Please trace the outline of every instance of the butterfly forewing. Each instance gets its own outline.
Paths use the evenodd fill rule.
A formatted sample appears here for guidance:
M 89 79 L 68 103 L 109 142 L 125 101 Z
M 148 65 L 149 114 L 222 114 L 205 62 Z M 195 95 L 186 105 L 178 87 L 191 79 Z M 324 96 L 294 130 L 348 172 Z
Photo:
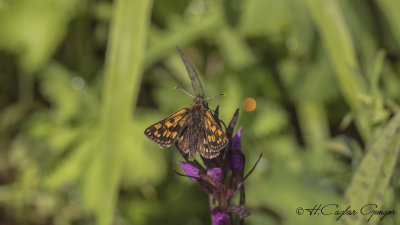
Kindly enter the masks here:
M 184 108 L 172 114 L 163 120 L 159 122 L 152 125 L 145 130 L 145 135 L 158 144 L 162 148 L 166 148 L 171 146 L 176 140 L 180 135 L 183 129 L 186 125 L 188 121 L 189 113 L 189 108 Z
M 190 78 L 192 86 L 196 96 L 203 97 L 205 96 L 204 91 L 199 78 L 194 67 L 192 66 L 190 62 L 185 55 L 181 49 L 177 46 L 176 47 L 180 55 Z
M 207 139 L 208 147 L 211 151 L 215 151 L 220 150 L 226 146 L 228 142 L 228 139 L 226 135 L 219 126 L 214 119 L 214 118 L 209 110 L 206 110 L 204 114 L 205 114 L 204 118 L 205 130 L 205 139 L 206 141 Z

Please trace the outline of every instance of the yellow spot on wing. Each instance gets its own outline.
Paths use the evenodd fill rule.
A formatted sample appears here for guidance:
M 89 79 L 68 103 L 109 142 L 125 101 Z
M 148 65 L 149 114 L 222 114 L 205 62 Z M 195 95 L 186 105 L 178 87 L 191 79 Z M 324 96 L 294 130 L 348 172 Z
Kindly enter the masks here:
M 216 131 L 216 127 L 215 126 L 211 126 L 210 129 L 213 131 L 211 132 L 215 132 Z
M 158 129 L 161 128 L 162 125 L 159 123 L 158 123 L 154 125 L 154 128 Z
M 170 127 L 174 124 L 172 123 L 171 123 L 168 121 L 167 120 L 165 124 L 168 128 Z

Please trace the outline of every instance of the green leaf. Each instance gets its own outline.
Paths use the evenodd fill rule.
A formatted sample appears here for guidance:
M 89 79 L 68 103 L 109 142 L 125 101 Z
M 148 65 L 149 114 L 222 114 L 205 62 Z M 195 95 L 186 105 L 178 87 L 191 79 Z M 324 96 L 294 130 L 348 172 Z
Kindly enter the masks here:
M 314 167 L 314 169 L 318 171 L 327 169 L 328 163 L 332 161 L 330 156 L 332 155 L 326 154 L 325 143 L 330 135 L 328 121 L 326 117 L 326 113 L 321 103 L 321 102 L 309 100 L 310 101 L 304 100 L 298 103 L 296 107 L 297 114 L 299 118 L 300 126 L 301 131 L 308 148 L 311 150 L 309 159 L 310 161 L 310 166 Z
M 162 33 L 157 33 L 151 41 L 150 48 L 146 55 L 146 63 L 145 67 L 147 68 L 151 66 L 157 62 L 162 59 L 172 51 L 175 53 L 176 51 L 175 47 L 178 45 L 183 48 L 187 45 L 208 35 L 209 35 L 219 29 L 223 23 L 221 22 L 222 16 L 219 11 L 214 11 L 214 12 L 205 14 L 197 21 L 192 21 L 180 24 L 174 27 L 174 28 Z
M 254 63 L 256 60 L 254 56 L 244 41 L 239 35 L 235 33 L 235 30 L 229 28 L 225 28 L 220 30 L 217 38 L 222 51 L 223 57 L 230 66 L 238 70 L 243 69 Z
M 365 95 L 366 87 L 365 82 L 353 71 L 360 71 L 350 33 L 349 33 L 341 12 L 336 1 L 332 0 L 321 1 L 315 0 L 305 0 L 310 10 L 313 19 L 316 24 L 320 34 L 322 37 L 324 45 L 327 50 L 333 66 L 336 72 L 336 77 L 341 89 L 342 94 L 355 114 L 357 127 L 363 138 L 366 140 L 371 134 L 369 121 L 366 114 L 361 109 L 362 105 L 360 100 L 360 96 Z
M 386 53 L 385 52 L 384 50 L 380 50 L 377 54 L 370 69 L 371 72 L 367 75 L 369 75 L 370 84 L 372 88 L 373 91 L 377 91 L 379 83 L 379 80 L 381 76 Z
M 291 26 L 292 21 L 290 8 L 291 2 L 284 0 L 278 1 L 253 0 L 249 1 L 243 1 L 243 12 L 241 16 L 243 18 L 240 20 L 239 27 L 240 31 L 248 35 L 261 35 L 265 34 L 274 35 L 278 34 L 284 30 Z
M 83 116 L 86 119 L 89 117 L 97 118 L 98 100 L 94 97 L 93 93 L 88 90 L 83 79 L 73 73 L 60 64 L 54 63 L 50 63 L 40 75 L 41 81 L 41 91 L 51 102 L 54 106 L 55 110 L 55 116 L 59 123 L 70 120 L 73 118 L 75 119 L 79 116 Z M 79 79 L 82 83 L 78 88 L 73 85 L 75 79 Z M 82 115 L 82 111 L 87 112 L 83 115 Z
M 398 46 L 399 49 L 400 47 L 400 28 L 399 30 L 400 24 L 400 13 L 399 15 L 398 10 L 400 7 L 400 2 L 397 0 L 381 0 L 376 2 L 380 7 L 384 13 L 382 14 L 387 17 L 386 18 L 391 28 Z
M 342 201 L 342 207 L 351 206 L 352 209 L 358 210 L 366 204 L 375 204 L 379 207 L 373 210 L 378 210 L 382 209 L 382 205 L 389 182 L 394 171 L 396 162 L 400 151 L 400 112 L 398 112 L 391 120 L 383 131 L 367 148 L 367 153 L 363 159 L 359 167 L 355 173 Z M 356 217 L 348 216 L 343 216 L 338 224 L 350 224 L 354 225 L 361 224 L 367 219 L 361 215 Z M 376 224 L 379 217 L 375 216 L 368 224 Z
M 91 158 L 91 154 L 93 154 L 93 150 L 95 146 L 93 141 L 85 141 L 75 148 L 74 152 L 71 154 L 58 165 L 56 169 L 46 176 L 43 181 L 43 185 L 47 188 L 55 190 L 64 186 L 65 185 L 77 180 L 77 178 L 81 176 L 85 168 L 84 164 L 85 166 L 89 162 Z
M 0 43 L 0 47 L 18 55 L 20 64 L 24 72 L 29 74 L 35 72 L 47 62 L 64 36 L 70 16 L 69 8 L 74 8 L 79 1 L 64 1 L 64 3 L 60 1 L 44 0 L 31 0 L 25 1 L 19 0 L 9 2 L 0 13 Z
M 132 121 L 131 114 L 136 101 L 139 87 L 142 69 L 148 24 L 151 10 L 152 1 L 128 0 L 120 0 L 115 2 L 114 14 L 111 24 L 111 31 L 109 39 L 105 71 L 104 87 L 103 92 L 103 100 L 100 125 L 98 135 L 91 138 L 96 142 L 91 161 L 87 166 L 87 172 L 83 178 L 83 190 L 84 204 L 88 210 L 94 213 L 98 224 L 103 225 L 107 225 L 112 224 L 113 216 L 117 199 L 124 159 L 124 152 L 136 150 L 131 149 L 132 145 L 127 145 L 125 140 L 131 131 L 130 125 Z

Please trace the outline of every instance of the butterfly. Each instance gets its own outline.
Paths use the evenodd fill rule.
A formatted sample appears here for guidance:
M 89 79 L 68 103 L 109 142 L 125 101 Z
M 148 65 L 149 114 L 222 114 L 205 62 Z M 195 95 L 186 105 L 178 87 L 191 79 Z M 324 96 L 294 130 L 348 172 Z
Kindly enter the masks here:
M 189 108 L 183 108 L 173 113 L 164 119 L 152 125 L 145 130 L 144 134 L 161 148 L 167 148 L 176 142 L 178 147 L 183 153 L 188 154 L 188 160 L 193 161 L 197 152 L 204 158 L 209 159 L 217 157 L 222 149 L 228 144 L 228 138 L 214 118 L 214 117 L 209 108 L 207 102 L 208 99 L 204 98 L 204 92 L 198 76 L 195 70 L 186 57 L 181 49 L 177 46 L 178 51 L 189 75 L 193 89 L 196 95 L 193 102 Z M 190 96 L 192 96 L 182 89 L 179 89 Z

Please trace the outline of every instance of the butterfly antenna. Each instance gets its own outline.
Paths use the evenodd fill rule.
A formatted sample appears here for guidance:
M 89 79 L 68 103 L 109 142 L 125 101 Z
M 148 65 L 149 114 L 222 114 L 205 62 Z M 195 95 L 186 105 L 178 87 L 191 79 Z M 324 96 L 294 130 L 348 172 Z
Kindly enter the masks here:
M 222 93 L 217 95 L 204 99 L 205 100 L 207 100 L 215 98 L 219 96 L 227 96 L 227 94 L 226 93 Z
M 178 90 L 183 92 L 188 95 L 194 99 L 195 97 L 194 96 L 190 94 L 186 91 L 178 86 L 176 86 L 175 85 L 174 90 Z

